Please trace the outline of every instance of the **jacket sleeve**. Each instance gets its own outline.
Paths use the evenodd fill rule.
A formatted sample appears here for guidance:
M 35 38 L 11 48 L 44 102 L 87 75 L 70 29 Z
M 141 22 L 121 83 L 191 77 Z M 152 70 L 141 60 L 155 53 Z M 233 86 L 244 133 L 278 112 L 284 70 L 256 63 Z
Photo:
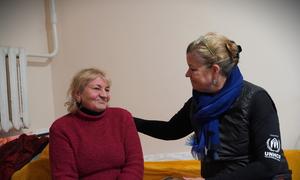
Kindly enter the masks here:
M 193 129 L 191 125 L 190 118 L 190 108 L 192 99 L 190 98 L 184 105 L 169 121 L 155 120 L 148 120 L 140 118 L 134 117 L 135 124 L 137 128 L 138 131 L 142 133 L 150 136 L 156 138 L 166 140 L 174 140 L 182 138 L 193 132 Z
M 125 148 L 125 164 L 121 171 L 120 176 L 119 174 L 118 180 L 139 180 L 143 179 L 144 164 L 143 157 L 142 149 L 139 137 L 131 115 L 130 115 L 127 122 L 124 126 L 125 132 L 124 144 Z
M 242 180 L 265 179 L 270 179 L 276 174 L 280 173 L 280 167 L 285 159 L 281 145 L 279 122 L 276 109 L 274 104 L 271 98 L 266 91 L 258 91 L 254 96 L 251 103 L 250 108 L 251 108 L 250 115 L 250 140 L 249 138 L 250 143 L 251 161 L 248 166 L 239 169 L 229 174 L 218 174 L 217 176 L 210 178 L 206 178 L 206 180 L 237 180 L 244 179 Z

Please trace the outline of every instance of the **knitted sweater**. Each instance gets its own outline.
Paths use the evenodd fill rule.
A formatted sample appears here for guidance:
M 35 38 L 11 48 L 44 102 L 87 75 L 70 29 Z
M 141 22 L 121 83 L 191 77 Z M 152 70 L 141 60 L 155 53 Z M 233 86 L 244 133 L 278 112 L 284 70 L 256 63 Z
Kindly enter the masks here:
M 56 120 L 52 125 L 50 129 L 50 143 L 49 147 L 52 176 L 52 180 L 67 180 L 71 179 L 94 180 L 141 180 L 143 177 L 143 158 L 141 146 L 137 131 L 130 113 L 123 109 L 117 108 L 108 108 L 100 115 L 96 116 L 88 115 L 80 111 L 74 114 L 68 114 Z

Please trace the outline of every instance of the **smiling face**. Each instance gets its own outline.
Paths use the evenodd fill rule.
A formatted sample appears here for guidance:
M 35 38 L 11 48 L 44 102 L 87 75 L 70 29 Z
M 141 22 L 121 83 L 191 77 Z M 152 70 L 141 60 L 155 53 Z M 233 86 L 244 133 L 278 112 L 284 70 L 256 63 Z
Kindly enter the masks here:
M 194 51 L 187 53 L 187 63 L 189 67 L 185 75 L 187 77 L 189 77 L 192 85 L 193 89 L 199 92 L 205 92 L 209 93 L 212 92 L 212 82 L 215 74 L 213 68 L 210 68 L 203 64 L 204 60 L 201 56 Z
M 108 106 L 108 103 L 110 99 L 110 87 L 108 82 L 102 78 L 101 77 L 97 77 L 97 78 L 89 82 L 85 87 L 82 92 L 79 92 L 76 96 L 77 102 L 80 102 L 82 106 L 90 110 L 97 112 L 101 112 L 105 110 Z

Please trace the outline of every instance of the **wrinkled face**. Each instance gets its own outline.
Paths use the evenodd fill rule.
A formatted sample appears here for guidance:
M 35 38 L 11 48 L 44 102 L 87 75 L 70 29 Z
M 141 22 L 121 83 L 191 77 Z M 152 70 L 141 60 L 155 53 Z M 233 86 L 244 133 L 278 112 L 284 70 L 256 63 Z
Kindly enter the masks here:
M 102 79 L 101 77 L 97 77 L 97 78 L 88 83 L 86 87 L 84 88 L 83 92 L 79 93 L 78 92 L 77 98 L 78 102 L 81 102 L 81 105 L 86 108 L 93 111 L 97 112 L 101 112 L 105 110 L 108 106 L 108 103 L 110 99 L 110 88 L 106 80 Z
M 208 93 L 211 92 L 211 89 L 213 77 L 213 73 L 211 68 L 210 68 L 200 63 L 203 62 L 204 62 L 204 60 L 201 56 L 194 52 L 189 52 L 191 53 L 187 53 L 187 59 L 188 69 L 185 75 L 187 77 L 189 77 L 192 85 L 193 89 L 199 92 L 204 92 Z

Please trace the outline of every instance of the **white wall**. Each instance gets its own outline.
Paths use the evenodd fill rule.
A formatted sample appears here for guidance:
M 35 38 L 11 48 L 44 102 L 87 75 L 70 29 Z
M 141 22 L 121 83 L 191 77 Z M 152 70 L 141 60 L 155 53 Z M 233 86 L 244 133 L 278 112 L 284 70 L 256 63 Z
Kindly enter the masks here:
M 58 55 L 48 66 L 29 66 L 31 88 L 30 105 L 33 126 L 43 127 L 40 123 L 47 127 L 56 118 L 66 113 L 63 106 L 68 85 L 74 73 L 83 68 L 94 66 L 104 70 L 112 77 L 112 95 L 111 106 L 121 106 L 131 111 L 133 115 L 145 118 L 167 120 L 180 109 L 187 98 L 191 96 L 191 87 L 189 81 L 184 76 L 186 70 L 185 55 L 186 45 L 200 35 L 210 31 L 223 33 L 241 45 L 243 49 L 240 65 L 244 78 L 264 87 L 271 95 L 276 103 L 280 119 L 282 138 L 284 148 L 300 148 L 297 140 L 300 136 L 298 129 L 300 125 L 299 118 L 300 96 L 296 91 L 300 88 L 299 74 L 297 70 L 299 63 L 298 58 L 300 54 L 298 47 L 300 25 L 296 19 L 299 15 L 299 3 L 290 0 L 282 1 L 256 1 L 242 2 L 238 0 L 217 1 L 201 0 L 189 0 L 185 1 L 173 0 L 155 1 L 127 0 L 91 0 L 87 1 L 77 0 L 57 0 L 58 27 L 60 50 Z M 165 142 L 140 134 L 145 154 L 168 152 L 174 152 L 189 151 L 189 147 L 185 146 L 185 138 L 178 141 Z M 24 43 L 33 51 L 46 51 L 44 35 L 34 31 L 37 22 L 43 26 L 42 21 L 35 16 L 30 18 L 29 25 L 24 27 L 34 29 L 23 31 L 19 29 L 17 34 L 21 34 L 26 38 L 18 44 Z M 13 22 L 7 22 L 6 18 L 0 15 L 0 20 L 8 24 L 4 30 L 2 24 L 0 30 L 0 44 L 7 43 L 16 43 L 16 36 L 10 41 L 2 37 L 10 35 L 15 36 L 13 23 L 20 20 L 13 18 Z M 20 4 L 12 7 L 23 5 L 27 14 L 32 12 L 44 10 L 41 2 L 36 0 L 19 1 L 13 0 Z M 1 9 L 5 9 L 2 4 L 12 4 L 1 2 Z M 45 15 L 36 12 L 39 18 Z
M 45 6 L 44 1 L 36 0 L 28 0 L 24 1 L 20 0 L 0 0 L 0 46 L 13 47 L 24 47 L 27 53 L 48 53 L 47 40 L 47 34 L 45 22 Z M 34 63 L 34 61 L 40 62 L 45 61 L 42 59 L 32 58 L 28 58 L 29 62 L 28 67 L 28 84 L 29 114 L 29 118 L 31 121 L 31 126 L 28 131 L 49 127 L 55 117 L 54 108 L 54 103 L 52 79 L 51 74 L 51 64 L 39 63 Z

